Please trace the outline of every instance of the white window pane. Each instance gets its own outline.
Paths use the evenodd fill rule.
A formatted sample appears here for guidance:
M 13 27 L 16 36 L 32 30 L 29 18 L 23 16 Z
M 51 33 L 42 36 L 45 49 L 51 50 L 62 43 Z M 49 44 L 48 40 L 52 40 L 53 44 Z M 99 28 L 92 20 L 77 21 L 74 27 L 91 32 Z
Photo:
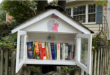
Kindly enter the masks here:
M 86 67 L 87 65 L 88 53 L 88 39 L 84 38 L 81 38 L 81 51 L 80 62 L 84 64 Z
M 24 35 L 21 35 L 20 38 L 20 45 L 19 58 L 19 63 L 23 60 L 24 50 Z
M 68 15 L 71 15 L 71 8 L 67 8 L 66 11 Z

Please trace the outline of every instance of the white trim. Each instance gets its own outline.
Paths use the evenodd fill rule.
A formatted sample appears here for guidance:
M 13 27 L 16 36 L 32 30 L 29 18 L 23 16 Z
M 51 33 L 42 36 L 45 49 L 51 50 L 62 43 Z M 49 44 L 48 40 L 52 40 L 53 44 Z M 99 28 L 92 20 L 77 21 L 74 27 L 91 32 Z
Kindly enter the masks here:
M 73 2 L 74 1 L 78 1 L 76 0 L 66 0 L 66 3 Z
M 77 54 L 76 61 L 77 66 L 81 67 L 81 69 L 82 69 L 89 74 L 91 74 L 91 55 L 92 41 L 92 35 L 90 34 L 77 34 L 76 39 L 77 37 L 77 43 L 76 50 L 77 48 L 77 52 L 76 56 Z M 88 55 L 87 62 L 87 66 L 86 66 L 82 63 L 80 61 L 81 57 L 80 59 L 81 53 L 81 48 L 80 50 L 81 46 L 80 48 L 81 41 L 81 38 L 87 38 L 88 40 Z
M 73 7 L 71 7 L 71 17 L 73 17 Z
M 93 14 L 93 13 L 88 13 L 89 7 L 87 7 L 91 4 L 86 4 L 85 6 L 86 6 L 85 10 L 86 8 L 85 13 L 86 14 L 77 14 L 80 15 L 85 15 L 85 22 L 81 24 L 96 24 L 96 19 L 95 22 L 89 22 L 88 20 L 89 16 L 87 15 L 92 14 Z M 72 18 L 73 16 L 77 16 L 78 15 L 74 15 L 74 11 L 73 8 L 75 7 L 72 7 L 70 8 L 72 9 L 71 11 L 72 13 L 71 14 Z M 77 7 L 81 6 L 80 5 L 78 6 L 74 6 Z M 96 11 L 94 13 L 95 15 L 96 13 Z M 82 6 L 83 6 L 85 5 L 81 5 Z M 96 5 L 95 8 L 96 9 Z M 96 18 L 96 17 L 95 16 L 95 18 Z
M 85 14 L 86 21 L 85 19 L 86 22 L 84 23 L 88 23 L 88 4 L 86 4 L 86 16 Z
M 24 63 L 25 64 L 41 64 L 39 65 L 43 64 L 44 66 L 44 64 L 49 65 L 76 65 L 76 64 L 75 60 L 43 60 L 31 59 L 26 59 Z
M 11 32 L 14 33 L 30 25 L 31 25 L 36 22 L 52 14 L 54 14 L 58 16 L 66 22 L 74 27 L 79 30 L 86 34 L 91 34 L 91 32 L 87 29 L 80 25 L 77 24 L 79 23 L 73 22 L 73 20 L 67 17 L 63 14 L 55 9 L 51 9 L 53 10 L 50 10 L 42 14 L 40 14 L 40 15 L 25 23 L 20 25 L 20 26 L 12 30 Z
M 87 23 L 81 23 L 84 24 L 96 24 L 96 22 L 89 22 Z
M 23 65 L 25 60 L 25 56 L 23 55 L 23 59 L 20 63 L 19 57 L 19 53 L 21 52 L 19 52 L 20 48 L 20 38 L 21 40 L 20 35 L 24 35 L 24 45 L 25 47 L 26 43 L 26 40 L 25 35 L 26 37 L 26 32 L 24 31 L 18 31 L 17 38 L 17 44 L 16 57 L 16 74 L 18 72 Z M 24 54 L 25 54 L 25 49 L 26 49 L 24 46 Z

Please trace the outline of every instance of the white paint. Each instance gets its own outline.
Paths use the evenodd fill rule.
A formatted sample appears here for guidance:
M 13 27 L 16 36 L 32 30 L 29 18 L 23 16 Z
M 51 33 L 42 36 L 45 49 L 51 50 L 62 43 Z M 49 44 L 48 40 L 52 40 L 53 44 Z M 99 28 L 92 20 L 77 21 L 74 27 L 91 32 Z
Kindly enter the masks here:
M 91 74 L 91 50 L 92 46 L 91 48 L 92 44 L 92 36 L 89 34 L 77 34 L 76 38 L 77 36 L 77 43 L 76 50 L 77 48 L 76 52 L 77 50 L 76 54 L 77 52 L 76 56 L 77 54 L 76 59 L 76 64 L 82 69 L 89 74 Z M 82 63 L 80 62 L 81 58 L 81 45 L 80 47 L 81 43 L 81 38 L 87 38 L 88 40 L 88 55 L 87 62 L 87 66 L 86 66 Z
M 58 16 L 63 20 L 69 24 L 70 25 L 81 31 L 86 34 L 91 34 L 91 32 L 87 29 L 77 23 L 78 22 L 72 21 L 74 20 L 67 17 L 60 12 L 54 9 L 50 10 L 42 14 L 41 14 L 33 19 L 27 22 L 12 30 L 12 33 L 18 32 L 17 31 L 22 29 L 37 22 L 43 19 L 44 18 L 45 18 L 50 15 L 53 14 L 57 15 Z M 68 27 L 67 29 L 69 30 Z M 43 30 L 42 29 L 42 31 L 43 31 Z M 66 32 L 66 31 L 65 30 L 65 32 Z
M 42 42 L 51 42 L 58 43 L 62 43 L 75 44 L 76 41 L 75 40 L 76 34 L 68 34 L 64 33 L 66 34 L 56 33 L 41 33 L 31 32 L 27 32 L 28 39 L 27 42 L 33 41 Z M 49 36 L 51 34 L 55 35 L 56 39 L 52 41 L 47 40 L 47 36 Z M 69 38 L 69 39 L 68 40 L 68 38 Z
M 16 55 L 17 53 L 16 58 L 16 74 L 18 72 L 23 65 L 24 63 L 25 58 L 24 53 L 25 55 L 25 50 L 26 46 L 25 48 L 26 44 L 25 41 L 26 43 L 26 38 L 24 36 L 24 50 L 23 57 L 22 61 L 19 60 L 20 48 L 20 36 L 22 35 L 26 36 L 26 32 L 24 31 L 18 31 L 17 40 L 17 46 Z
M 48 3 L 50 3 L 54 0 L 48 0 Z
M 74 1 L 78 1 L 76 0 L 66 0 L 66 4 L 67 3 Z
M 0 4 L 2 1 L 3 0 L 0 0 Z
M 51 18 L 51 16 L 49 16 L 45 18 L 27 27 L 21 30 L 27 31 L 31 31 L 44 32 L 48 32 L 48 28 L 47 23 Z M 77 29 L 70 25 L 66 22 L 59 18 L 58 20 L 55 20 L 59 23 L 58 32 L 67 33 L 81 33 L 81 31 L 77 30 Z
M 76 64 L 75 60 L 43 60 L 31 59 L 26 59 L 24 63 L 25 64 L 32 64 L 45 65 L 43 64 L 50 65 L 76 65 Z
M 85 20 L 86 18 L 85 22 L 87 25 L 88 21 L 88 4 L 86 4 L 86 8 L 85 13 L 86 11 Z

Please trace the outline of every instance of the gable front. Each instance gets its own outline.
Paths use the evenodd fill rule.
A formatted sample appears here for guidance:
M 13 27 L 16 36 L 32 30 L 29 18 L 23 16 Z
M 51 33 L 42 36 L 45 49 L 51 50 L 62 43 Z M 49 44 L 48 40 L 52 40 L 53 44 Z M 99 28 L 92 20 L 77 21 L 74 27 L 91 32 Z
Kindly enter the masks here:
M 37 22 L 36 22 L 33 24 L 22 29 L 22 30 L 26 31 L 35 32 L 35 31 L 40 32 L 55 32 L 68 33 L 83 33 L 81 31 L 75 28 L 71 25 L 66 22 L 60 18 L 52 14 L 52 15 L 49 16 Z
M 65 26 L 63 26 L 61 29 L 61 26 L 59 27 L 60 29 L 59 29 L 61 33 L 62 31 L 60 30 L 64 30 L 63 31 L 68 29 L 70 32 L 71 30 L 73 31 L 74 30 L 77 29 L 75 30 L 77 30 L 86 34 L 91 34 L 91 31 L 78 23 L 78 22 L 73 20 L 73 19 L 69 17 L 65 14 L 64 14 L 59 11 L 55 9 L 50 9 L 52 10 L 45 11 L 45 12 L 41 14 L 26 22 L 22 24 L 16 28 L 12 30 L 12 33 L 14 33 L 20 30 L 24 30 L 22 29 L 27 30 L 28 28 L 31 32 L 32 29 L 34 31 L 36 27 L 33 26 L 39 26 L 40 28 L 36 30 L 45 31 L 46 31 L 46 26 L 47 23 L 50 18 L 47 17 L 50 16 L 53 14 L 57 16 L 58 16 L 59 19 L 61 19 L 59 22 L 62 20 L 64 22 L 61 22 L 62 24 L 59 25 L 62 25 L 64 24 L 63 23 L 66 23 L 64 25 L 69 25 L 68 26 L 68 28 Z M 45 28 L 45 29 L 41 29 L 41 28 Z M 75 28 L 75 29 L 73 29 L 73 30 L 71 28 Z M 45 26 L 41 26 L 44 25 L 45 24 Z M 35 24 L 38 23 L 37 25 Z

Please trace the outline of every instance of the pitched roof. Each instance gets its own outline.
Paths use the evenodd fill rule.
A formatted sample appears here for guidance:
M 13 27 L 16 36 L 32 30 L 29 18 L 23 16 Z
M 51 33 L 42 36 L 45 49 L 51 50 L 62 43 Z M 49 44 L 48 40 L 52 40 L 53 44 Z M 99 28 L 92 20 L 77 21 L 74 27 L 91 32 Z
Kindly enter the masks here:
M 16 26 L 12 31 L 12 33 L 14 33 L 13 30 L 22 25 L 34 19 L 40 15 L 53 9 L 55 9 L 64 15 L 72 20 L 79 25 L 90 31 L 91 33 L 95 33 L 93 31 L 86 27 L 76 20 L 67 14 L 65 10 L 59 6 L 47 6 L 45 11 L 42 12 L 31 18 L 27 20 L 21 24 Z

